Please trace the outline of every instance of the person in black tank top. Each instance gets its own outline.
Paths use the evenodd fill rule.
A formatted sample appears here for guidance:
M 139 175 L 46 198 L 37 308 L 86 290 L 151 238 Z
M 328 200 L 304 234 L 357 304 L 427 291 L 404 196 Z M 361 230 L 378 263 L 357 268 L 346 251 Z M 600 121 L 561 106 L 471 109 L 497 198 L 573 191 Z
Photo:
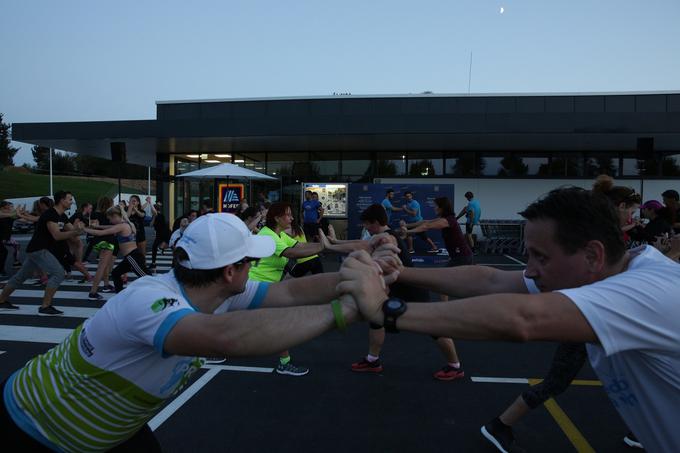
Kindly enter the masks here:
M 400 250 L 399 257 L 405 267 L 413 267 L 412 261 L 404 237 L 396 231 L 389 228 L 386 209 L 380 204 L 373 204 L 364 210 L 360 217 L 366 230 L 372 235 L 387 233 L 394 237 Z M 359 372 L 380 373 L 384 370 L 380 357 L 380 353 L 385 340 L 385 331 L 383 327 L 377 324 L 369 323 L 369 351 L 367 356 L 351 365 L 352 371 Z M 438 337 L 433 337 L 445 358 L 446 364 L 443 368 L 434 373 L 433 377 L 440 380 L 453 380 L 464 376 L 453 342 L 450 338 Z M 429 291 L 425 289 L 402 283 L 396 282 L 390 286 L 390 296 L 402 299 L 406 301 L 421 301 L 425 302 L 430 300 Z

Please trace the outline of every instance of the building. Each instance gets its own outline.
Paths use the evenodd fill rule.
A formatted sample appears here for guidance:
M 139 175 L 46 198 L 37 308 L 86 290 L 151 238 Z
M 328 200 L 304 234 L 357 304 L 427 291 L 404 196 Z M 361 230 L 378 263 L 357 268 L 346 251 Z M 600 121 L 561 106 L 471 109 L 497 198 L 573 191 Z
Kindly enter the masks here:
M 483 203 L 485 218 L 511 218 L 530 201 L 554 187 L 564 184 L 590 185 L 594 177 L 605 172 L 643 192 L 644 199 L 658 199 L 663 190 L 673 187 L 680 190 L 680 92 L 643 93 L 463 95 L 326 96 L 314 97 L 157 102 L 157 116 L 155 120 L 60 123 L 13 123 L 13 138 L 18 141 L 111 159 L 111 142 L 126 142 L 128 162 L 155 167 L 160 196 L 170 208 L 170 217 L 198 204 L 201 199 L 214 197 L 213 183 L 175 180 L 177 174 L 222 162 L 230 162 L 281 178 L 279 183 L 255 184 L 250 191 L 256 198 L 260 192 L 278 194 L 285 199 L 298 201 L 301 182 L 353 182 L 421 180 L 456 184 L 456 209 L 464 203 L 463 193 L 471 189 Z

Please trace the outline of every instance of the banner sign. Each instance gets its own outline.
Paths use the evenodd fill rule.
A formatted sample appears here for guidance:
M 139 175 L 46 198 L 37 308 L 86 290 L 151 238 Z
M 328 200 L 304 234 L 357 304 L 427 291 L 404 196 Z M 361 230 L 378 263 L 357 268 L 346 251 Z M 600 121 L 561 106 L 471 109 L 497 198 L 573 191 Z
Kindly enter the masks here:
M 391 202 L 394 207 L 400 208 L 406 203 L 404 193 L 410 191 L 413 195 L 413 199 L 419 202 L 423 219 L 429 220 L 437 217 L 434 208 L 434 199 L 445 196 L 454 201 L 454 184 L 375 184 L 353 183 L 350 187 L 348 201 L 348 239 L 359 239 L 363 228 L 360 218 L 361 213 L 372 204 L 382 204 L 388 188 L 394 190 L 394 195 Z M 413 236 L 413 244 L 415 252 L 411 257 L 414 264 L 440 265 L 448 262 L 449 258 L 447 253 L 439 230 L 431 230 L 426 233 L 439 249 L 438 253 L 427 252 L 432 249 L 421 237 Z M 408 214 L 404 211 L 392 211 L 389 221 L 390 228 L 397 229 L 402 219 L 408 223 Z
M 319 200 L 324 210 L 324 217 L 333 218 L 347 218 L 347 201 L 348 183 L 302 183 L 301 205 L 305 201 L 304 192 L 308 190 L 319 194 Z
M 244 184 L 228 184 L 218 184 L 218 212 L 238 213 L 241 200 L 244 196 L 245 191 Z

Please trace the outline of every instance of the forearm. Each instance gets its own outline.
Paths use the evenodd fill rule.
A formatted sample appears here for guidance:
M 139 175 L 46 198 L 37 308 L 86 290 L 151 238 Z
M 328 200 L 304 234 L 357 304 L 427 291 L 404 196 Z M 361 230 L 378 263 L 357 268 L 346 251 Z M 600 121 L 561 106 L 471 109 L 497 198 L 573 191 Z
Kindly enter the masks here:
M 527 289 L 520 272 L 504 271 L 484 266 L 460 266 L 453 268 L 418 268 L 406 267 L 401 270 L 398 280 L 401 283 L 417 286 L 458 298 L 462 298 L 504 292 L 526 293 Z
M 324 248 L 323 243 L 302 243 L 298 242 L 295 246 L 287 249 L 282 255 L 288 258 L 302 258 L 314 255 L 321 252 Z
M 72 231 L 62 232 L 53 232 L 52 235 L 56 241 L 59 241 L 66 240 L 80 236 L 82 232 L 75 230 L 70 230 Z
M 357 250 L 365 250 L 369 252 L 369 254 L 372 249 L 369 241 L 365 240 L 355 240 L 351 241 L 341 241 L 328 245 L 325 249 L 332 252 L 339 253 L 350 253 Z
M 413 228 L 411 228 L 407 230 L 407 234 L 415 234 L 427 231 L 429 229 L 427 225 L 425 224 L 420 224 L 420 225 Z
M 261 307 L 268 308 L 275 308 L 306 305 L 311 305 L 327 303 L 340 296 L 335 287 L 340 281 L 340 274 L 336 272 L 319 274 L 300 278 L 290 279 L 271 284 L 263 302 Z
M 417 222 L 411 223 L 409 223 L 405 224 L 406 228 L 411 229 L 411 228 L 415 228 L 423 224 L 424 222 L 424 220 L 422 220 Z

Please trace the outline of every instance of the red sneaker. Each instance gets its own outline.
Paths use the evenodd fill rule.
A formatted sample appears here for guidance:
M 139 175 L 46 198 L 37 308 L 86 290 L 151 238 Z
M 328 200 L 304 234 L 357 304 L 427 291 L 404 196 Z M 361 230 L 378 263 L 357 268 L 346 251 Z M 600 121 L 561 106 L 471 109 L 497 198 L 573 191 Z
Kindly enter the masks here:
M 368 361 L 365 357 L 360 361 L 356 362 L 351 365 L 351 370 L 355 372 L 360 372 L 379 373 L 383 371 L 383 367 L 379 359 L 373 362 Z
M 442 368 L 433 374 L 433 377 L 438 380 L 446 381 L 450 381 L 461 378 L 465 377 L 464 371 L 460 368 L 455 368 L 447 365 Z

